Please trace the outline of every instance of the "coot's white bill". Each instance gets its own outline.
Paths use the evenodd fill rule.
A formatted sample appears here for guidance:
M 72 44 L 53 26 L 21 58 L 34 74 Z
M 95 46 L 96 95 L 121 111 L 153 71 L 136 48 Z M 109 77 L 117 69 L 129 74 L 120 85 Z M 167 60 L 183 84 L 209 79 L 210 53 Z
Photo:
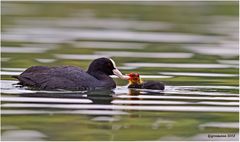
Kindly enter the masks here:
M 122 79 L 127 80 L 129 79 L 129 76 L 123 75 L 118 69 L 114 69 L 113 72 L 115 75 Z

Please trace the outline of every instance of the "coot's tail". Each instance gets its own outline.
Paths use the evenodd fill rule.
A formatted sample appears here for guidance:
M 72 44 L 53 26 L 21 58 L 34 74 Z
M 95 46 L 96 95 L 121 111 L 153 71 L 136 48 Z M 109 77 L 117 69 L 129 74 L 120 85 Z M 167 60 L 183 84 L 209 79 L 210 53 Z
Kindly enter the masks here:
M 15 78 L 19 80 L 19 82 L 15 84 L 18 85 L 23 85 L 21 81 L 20 80 L 18 75 L 14 75 L 10 77 Z
M 36 84 L 27 78 L 21 76 L 15 75 L 11 76 L 12 77 L 18 79 L 19 82 L 16 84 L 21 85 L 26 86 L 24 85 L 34 86 L 32 85 Z

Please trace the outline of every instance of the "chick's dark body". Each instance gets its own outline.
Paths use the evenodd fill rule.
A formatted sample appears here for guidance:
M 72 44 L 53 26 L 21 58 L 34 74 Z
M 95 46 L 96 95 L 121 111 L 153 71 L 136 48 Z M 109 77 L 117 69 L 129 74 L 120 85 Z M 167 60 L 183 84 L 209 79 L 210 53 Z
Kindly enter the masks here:
M 164 83 L 155 81 L 147 81 L 143 82 L 140 77 L 139 73 L 135 73 L 133 72 L 129 74 L 128 73 L 129 79 L 128 78 L 129 82 L 128 88 L 132 88 L 145 89 L 162 90 L 166 89 L 165 88 L 165 87 Z
M 131 84 L 127 87 L 130 88 L 146 89 L 159 90 L 164 90 L 165 89 L 165 85 L 161 82 L 151 81 L 146 81 L 148 82 L 144 82 L 140 84 Z

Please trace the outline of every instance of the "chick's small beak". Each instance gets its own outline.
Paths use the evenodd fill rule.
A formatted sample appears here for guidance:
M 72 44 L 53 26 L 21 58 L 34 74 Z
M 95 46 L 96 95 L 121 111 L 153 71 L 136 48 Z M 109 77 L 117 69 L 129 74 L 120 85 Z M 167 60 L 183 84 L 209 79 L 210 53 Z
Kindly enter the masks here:
M 114 75 L 115 75 L 124 80 L 128 80 L 130 77 L 122 74 L 118 69 L 114 69 L 113 71 Z

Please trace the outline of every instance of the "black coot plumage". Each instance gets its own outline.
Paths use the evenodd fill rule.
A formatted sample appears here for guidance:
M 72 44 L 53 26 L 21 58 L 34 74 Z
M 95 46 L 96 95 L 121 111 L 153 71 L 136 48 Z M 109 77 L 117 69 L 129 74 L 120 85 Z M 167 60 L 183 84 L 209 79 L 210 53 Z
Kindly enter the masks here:
M 19 80 L 19 84 L 24 86 L 28 86 L 40 89 L 49 90 L 63 89 L 68 90 L 80 90 L 103 89 L 111 89 L 116 87 L 116 83 L 114 81 L 109 75 L 113 75 L 114 74 L 118 76 L 119 78 L 124 79 L 128 79 L 127 77 L 122 75 L 122 74 L 116 67 L 115 63 L 112 59 L 106 58 L 100 58 L 93 60 L 89 67 L 87 71 L 87 72 L 78 67 L 72 66 L 46 67 L 48 66 L 33 66 L 27 69 L 22 73 L 18 76 L 13 76 Z
M 129 79 L 128 78 L 129 82 L 128 88 L 132 88 L 147 89 L 159 90 L 163 90 L 165 89 L 165 85 L 161 82 L 153 81 L 149 81 L 143 82 L 141 79 L 139 74 L 137 73 L 130 73 L 129 75 L 128 73 Z

